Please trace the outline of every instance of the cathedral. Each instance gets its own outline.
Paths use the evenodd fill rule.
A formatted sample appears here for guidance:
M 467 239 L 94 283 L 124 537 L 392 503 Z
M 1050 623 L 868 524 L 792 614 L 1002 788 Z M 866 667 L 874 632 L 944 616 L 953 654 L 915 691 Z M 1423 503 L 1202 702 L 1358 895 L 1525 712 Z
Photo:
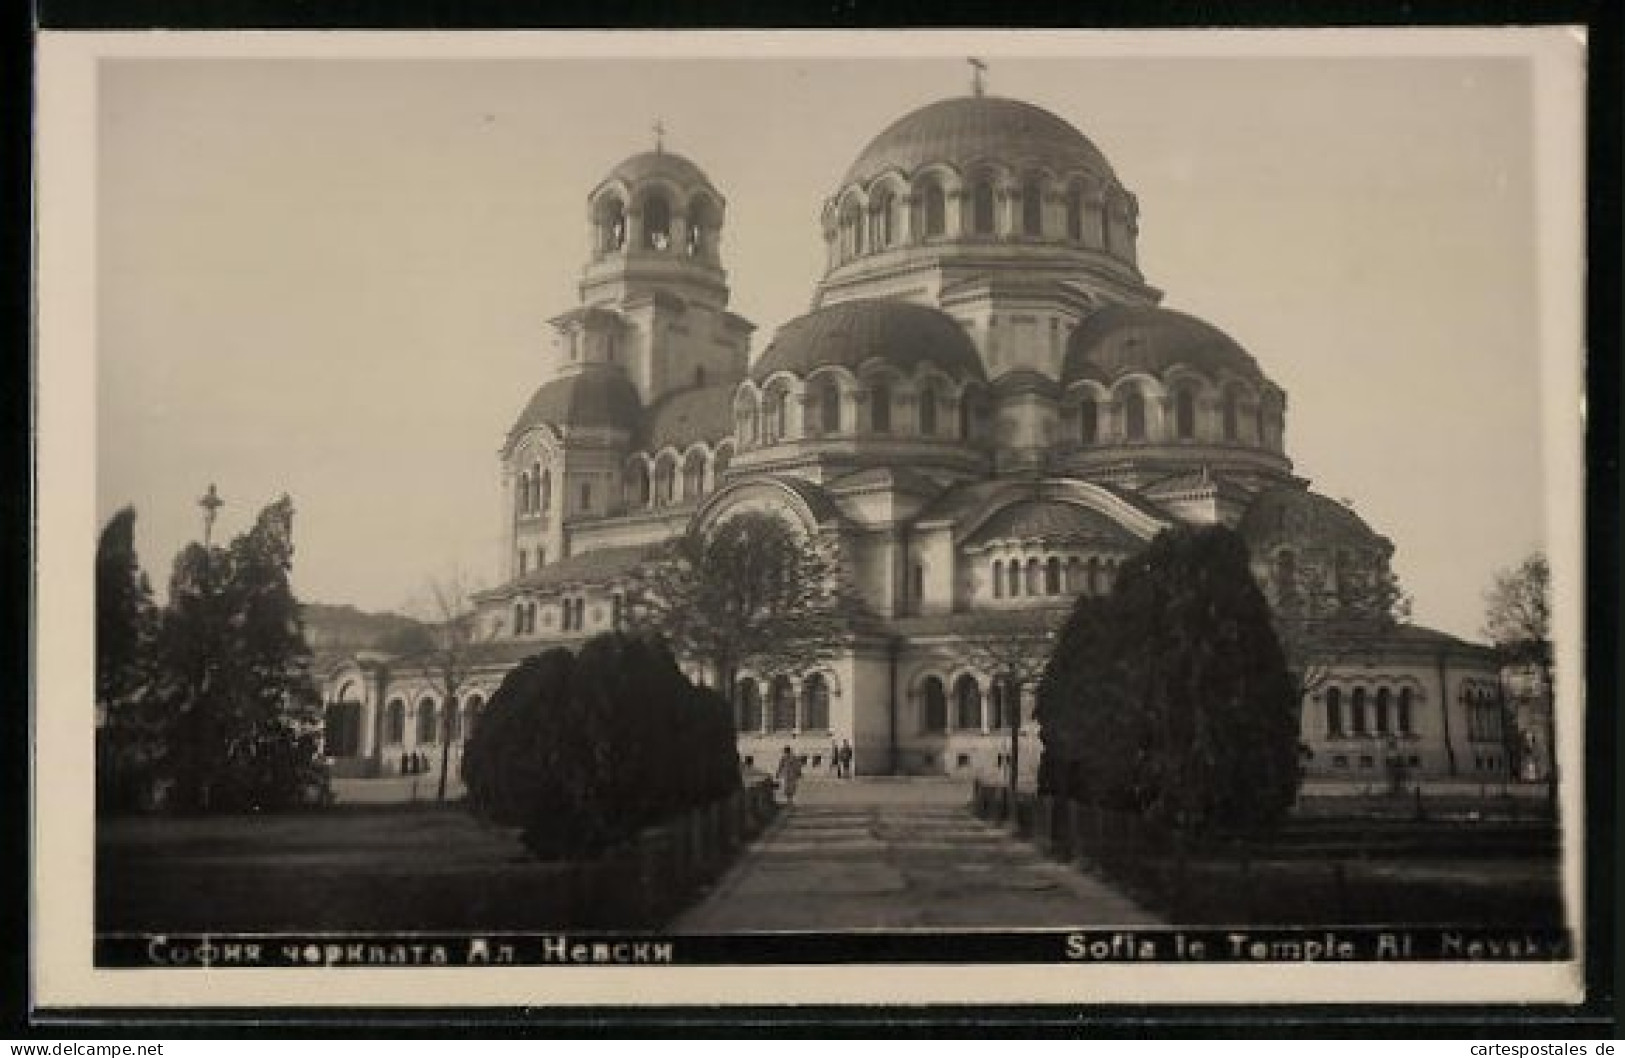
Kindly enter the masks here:
M 380 776 L 440 766 L 442 737 L 458 746 L 505 673 L 523 657 L 621 627 L 628 579 L 674 537 L 713 526 L 742 510 L 765 510 L 836 546 L 853 583 L 878 620 L 817 671 L 767 680 L 745 671 L 736 690 L 738 750 L 743 763 L 769 769 L 784 745 L 826 768 L 832 742 L 851 741 L 858 775 L 993 776 L 1007 767 L 1011 718 L 1020 715 L 1022 772 L 1039 757 L 1030 686 L 1015 693 L 975 665 L 966 640 L 1064 612 L 1076 595 L 1109 592 L 1117 566 L 1168 525 L 1224 523 L 1247 539 L 1260 585 L 1276 601 L 1309 568 L 1383 575 L 1394 547 L 1343 504 L 1315 493 L 1287 456 L 1287 396 L 1249 352 L 1213 324 L 1165 307 L 1137 259 L 1140 202 L 1094 143 L 1054 112 L 984 92 L 934 102 L 893 122 L 863 148 L 821 207 L 819 231 L 827 264 L 806 314 L 782 324 L 752 356 L 754 324 L 731 310 L 724 257 L 727 199 L 698 164 L 660 146 L 615 165 L 585 198 L 590 243 L 575 305 L 549 319 L 556 369 L 525 402 L 500 446 L 506 569 L 498 586 L 477 596 L 480 666 L 457 701 L 441 702 L 428 674 L 378 652 L 342 657 L 326 668 L 327 750 L 337 775 Z M 1308 782 L 1369 788 L 1405 777 L 1487 783 L 1507 778 L 1497 662 L 1487 648 L 1416 626 L 1400 626 L 1374 650 L 1329 672 L 1305 698 L 1301 723 Z

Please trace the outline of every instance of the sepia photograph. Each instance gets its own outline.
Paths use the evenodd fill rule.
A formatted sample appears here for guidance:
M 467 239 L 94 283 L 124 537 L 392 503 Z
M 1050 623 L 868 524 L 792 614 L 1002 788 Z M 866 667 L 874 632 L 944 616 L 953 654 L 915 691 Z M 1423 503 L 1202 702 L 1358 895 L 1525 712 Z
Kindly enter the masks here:
M 35 849 L 35 987 L 49 1006 L 446 1004 L 1577 1002 L 1583 997 L 1583 29 L 1296 33 L 42 34 L 39 574 Z

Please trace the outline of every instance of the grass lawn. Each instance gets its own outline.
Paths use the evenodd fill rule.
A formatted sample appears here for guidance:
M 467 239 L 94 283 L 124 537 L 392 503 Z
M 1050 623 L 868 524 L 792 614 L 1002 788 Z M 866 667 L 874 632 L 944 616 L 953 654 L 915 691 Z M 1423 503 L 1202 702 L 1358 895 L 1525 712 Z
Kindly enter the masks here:
M 104 820 L 97 825 L 97 931 L 244 931 L 548 929 L 580 924 L 586 899 L 570 866 L 530 860 L 511 831 L 482 825 L 460 808 L 449 806 L 346 807 L 302 814 L 187 818 L 135 818 Z

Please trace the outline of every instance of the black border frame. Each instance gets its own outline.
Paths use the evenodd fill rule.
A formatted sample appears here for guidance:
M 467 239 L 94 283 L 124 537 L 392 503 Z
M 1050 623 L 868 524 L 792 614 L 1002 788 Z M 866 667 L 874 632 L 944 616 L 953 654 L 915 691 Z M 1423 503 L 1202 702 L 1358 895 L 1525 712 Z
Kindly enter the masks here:
M 33 34 L 40 30 L 157 29 L 317 29 L 826 28 L 1303 28 L 1578 24 L 1590 32 L 1586 108 L 1587 209 L 1586 642 L 1587 720 L 1586 1001 L 1579 1005 L 1154 1006 L 632 1007 L 379 1009 L 362 1012 L 303 1008 L 45 1010 L 33 1007 L 30 986 L 30 862 L 19 854 L 7 858 L 0 936 L 11 939 L 0 962 L 0 1025 L 14 1038 L 253 1038 L 272 1034 L 335 1038 L 544 1036 L 655 1037 L 674 1035 L 837 1038 L 863 1036 L 957 1037 L 994 1030 L 1024 1036 L 1291 1038 L 1453 1037 L 1490 1039 L 1611 1037 L 1618 1034 L 1621 1006 L 1616 980 L 1625 939 L 1614 905 L 1620 889 L 1618 829 L 1622 799 L 1615 769 L 1625 758 L 1617 712 L 1625 648 L 1620 622 L 1621 492 L 1621 234 L 1622 19 L 1610 0 L 1329 0 L 1319 3 L 1224 0 L 1202 4 L 1165 0 L 1097 0 L 1085 10 L 1058 0 L 942 0 L 926 16 L 905 4 L 878 0 L 778 0 L 770 7 L 744 0 L 600 0 L 561 7 L 504 0 L 36 0 L 6 8 L 17 22 L 0 69 L 0 127 L 11 159 L 0 177 L 0 202 L 10 265 L 4 305 L 16 355 L 5 360 L 10 384 L 0 385 L 0 481 L 0 545 L 9 561 L 0 566 L 0 648 L 29 682 L 30 696 L 0 714 L 0 796 L 14 848 L 27 848 L 31 824 L 32 591 L 49 590 L 36 579 L 31 546 L 37 481 L 33 445 L 34 344 L 31 278 L 35 252 L 32 208 Z

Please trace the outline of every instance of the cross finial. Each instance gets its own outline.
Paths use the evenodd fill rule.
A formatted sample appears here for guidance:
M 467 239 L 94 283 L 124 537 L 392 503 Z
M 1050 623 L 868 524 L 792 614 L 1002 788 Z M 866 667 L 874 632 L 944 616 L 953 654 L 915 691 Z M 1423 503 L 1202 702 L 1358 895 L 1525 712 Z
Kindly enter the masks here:
M 205 547 L 209 547 L 213 524 L 217 516 L 218 509 L 225 503 L 218 495 L 215 484 L 211 483 L 208 487 L 206 494 L 198 500 L 198 505 L 203 509 L 204 531 L 204 541 Z
M 976 57 L 968 57 L 966 61 L 973 69 L 973 92 L 975 96 L 980 97 L 984 95 L 984 75 L 987 69 L 987 64 L 982 60 Z
M 652 126 L 656 139 L 655 149 L 657 153 L 663 153 L 663 139 L 666 129 L 663 123 L 660 119 L 656 119 Z

